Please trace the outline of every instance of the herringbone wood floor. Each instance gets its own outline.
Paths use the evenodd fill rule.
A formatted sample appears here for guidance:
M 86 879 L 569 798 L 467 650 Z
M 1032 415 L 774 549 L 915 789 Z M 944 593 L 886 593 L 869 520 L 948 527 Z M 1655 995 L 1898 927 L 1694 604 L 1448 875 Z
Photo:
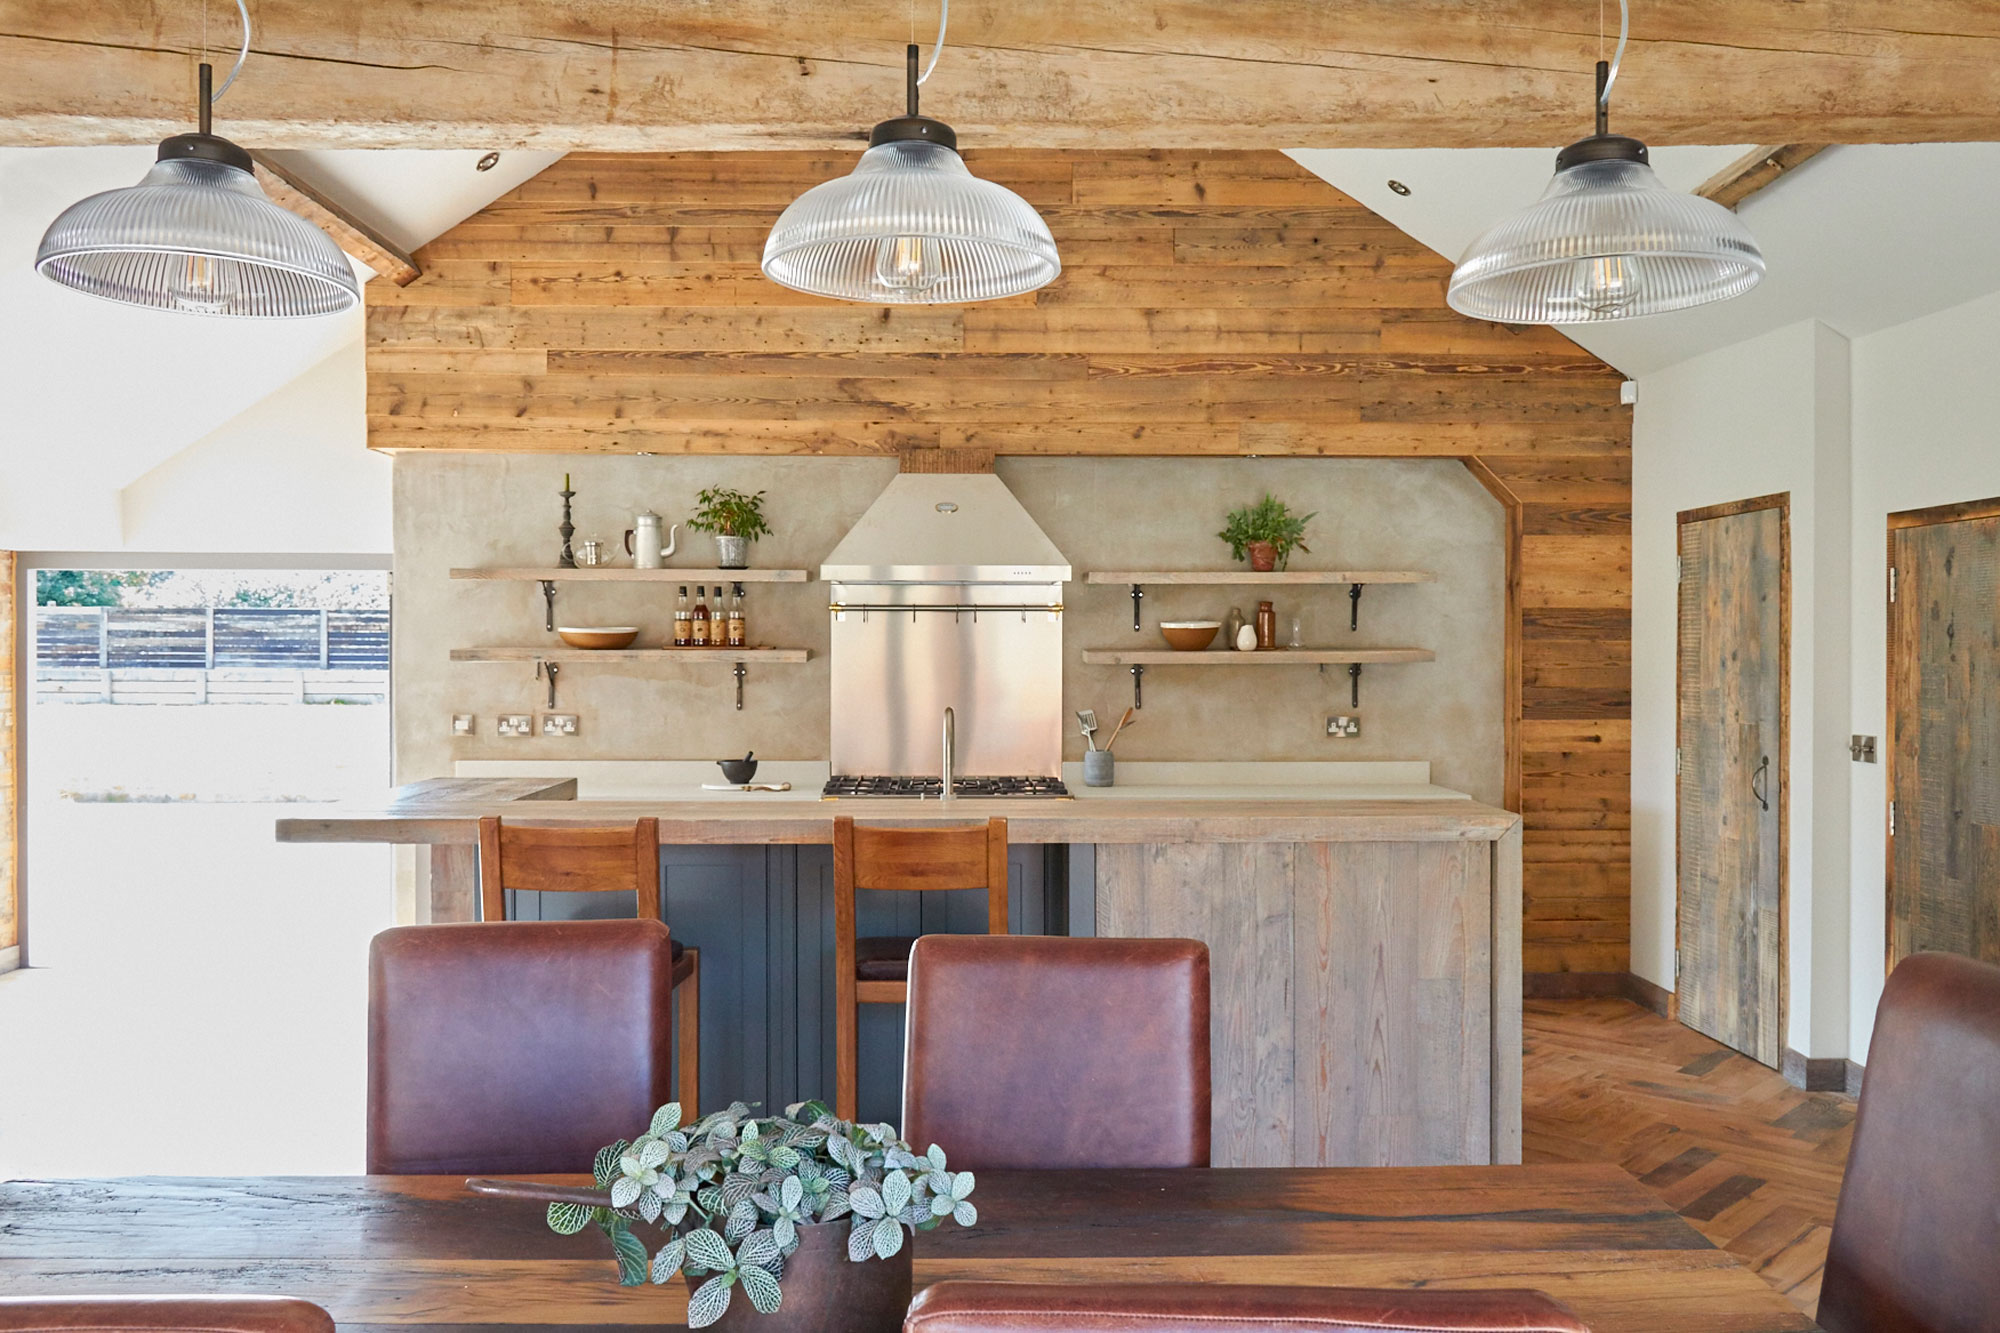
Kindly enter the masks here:
M 1811 1314 L 1815 1307 L 1840 1182 L 1851 1141 L 1855 1101 L 1850 1096 L 1796 1091 L 1775 1071 L 1628 1001 L 1602 1000 L 1528 1001 L 1525 1014 L 1525 1157 L 1528 1162 L 1608 1161 L 1620 1164 L 1661 1195 L 1711 1241 L 1739 1257 Z

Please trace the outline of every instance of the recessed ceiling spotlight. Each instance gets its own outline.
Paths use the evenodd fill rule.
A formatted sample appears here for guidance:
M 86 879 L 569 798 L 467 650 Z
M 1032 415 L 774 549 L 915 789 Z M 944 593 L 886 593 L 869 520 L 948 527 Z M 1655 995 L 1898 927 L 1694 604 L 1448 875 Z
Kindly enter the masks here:
M 481 157 L 476 164 L 476 170 L 482 172 L 490 171 L 500 162 L 500 154 L 496 151 L 490 151 Z
M 1412 194 L 1411 188 L 1399 180 L 1391 179 L 1386 182 L 1389 189 L 1397 195 L 1407 197 Z

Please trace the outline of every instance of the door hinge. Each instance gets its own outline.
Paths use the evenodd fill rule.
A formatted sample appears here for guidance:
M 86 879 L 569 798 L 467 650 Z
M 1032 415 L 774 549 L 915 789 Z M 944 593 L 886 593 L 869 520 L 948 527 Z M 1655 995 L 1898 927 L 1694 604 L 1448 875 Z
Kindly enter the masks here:
M 1683 748 L 1677 746 L 1675 752 L 1675 764 L 1674 771 L 1676 776 L 1681 776 L 1683 769 Z
M 1897 567 L 1891 566 L 1888 571 L 1888 599 L 1891 604 L 1895 603 L 1897 599 Z
M 1895 836 L 1896 830 L 1896 802 L 1892 799 L 1889 803 L 1888 822 L 1888 832 L 1891 837 Z
M 1676 556 L 1676 578 L 1677 584 L 1684 580 L 1684 557 Z
M 1678 946 L 1674 949 L 1674 975 L 1678 979 L 1681 969 L 1681 952 Z

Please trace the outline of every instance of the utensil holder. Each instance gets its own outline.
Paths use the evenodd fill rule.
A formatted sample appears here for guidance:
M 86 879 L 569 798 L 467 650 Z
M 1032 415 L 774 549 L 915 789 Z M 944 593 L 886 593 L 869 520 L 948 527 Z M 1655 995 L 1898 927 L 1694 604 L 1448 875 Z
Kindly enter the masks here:
M 1085 786 L 1096 787 L 1109 787 L 1114 785 L 1114 756 L 1111 750 L 1087 750 L 1083 757 L 1083 778 Z

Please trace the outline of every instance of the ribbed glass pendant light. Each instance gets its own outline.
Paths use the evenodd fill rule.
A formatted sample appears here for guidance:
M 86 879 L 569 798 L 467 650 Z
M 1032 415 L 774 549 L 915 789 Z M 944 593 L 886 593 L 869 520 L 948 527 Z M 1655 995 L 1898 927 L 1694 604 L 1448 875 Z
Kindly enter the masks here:
M 346 256 L 322 230 L 269 200 L 256 181 L 248 152 L 211 132 L 212 70 L 206 62 L 199 67 L 199 133 L 164 139 L 156 163 L 137 185 L 93 195 L 68 208 L 51 224 L 37 251 L 36 269 L 56 282 L 97 297 L 145 307 L 211 315 L 276 318 L 329 315 L 350 309 L 360 301 L 360 289 Z M 222 90 L 226 92 L 249 49 L 249 19 L 240 0 L 244 28 L 243 51 Z
M 1043 287 L 1061 272 L 1053 237 L 1036 211 L 1016 193 L 972 175 L 957 152 L 955 135 L 949 126 L 918 114 L 918 89 L 930 71 L 918 75 L 918 46 L 907 48 L 907 115 L 875 125 L 869 146 L 850 175 L 808 189 L 783 212 L 770 234 L 762 256 L 762 272 L 779 285 L 811 294 L 865 303 L 961 303 L 1016 295 Z M 937 43 L 941 50 L 949 2 L 945 1 Z
M 1446 300 L 1455 311 L 1476 318 L 1513 324 L 1567 324 L 1599 322 L 1663 313 L 1736 297 L 1756 286 L 1766 270 L 1762 250 L 1735 213 L 1711 200 L 1668 188 L 1654 174 L 1642 141 L 1608 133 L 1608 98 L 1630 32 L 1627 0 L 1620 0 L 1621 31 L 1614 61 L 1597 63 L 1596 133 L 1559 152 L 1556 175 L 1538 202 L 1487 230 L 1465 253 L 1451 277 Z

